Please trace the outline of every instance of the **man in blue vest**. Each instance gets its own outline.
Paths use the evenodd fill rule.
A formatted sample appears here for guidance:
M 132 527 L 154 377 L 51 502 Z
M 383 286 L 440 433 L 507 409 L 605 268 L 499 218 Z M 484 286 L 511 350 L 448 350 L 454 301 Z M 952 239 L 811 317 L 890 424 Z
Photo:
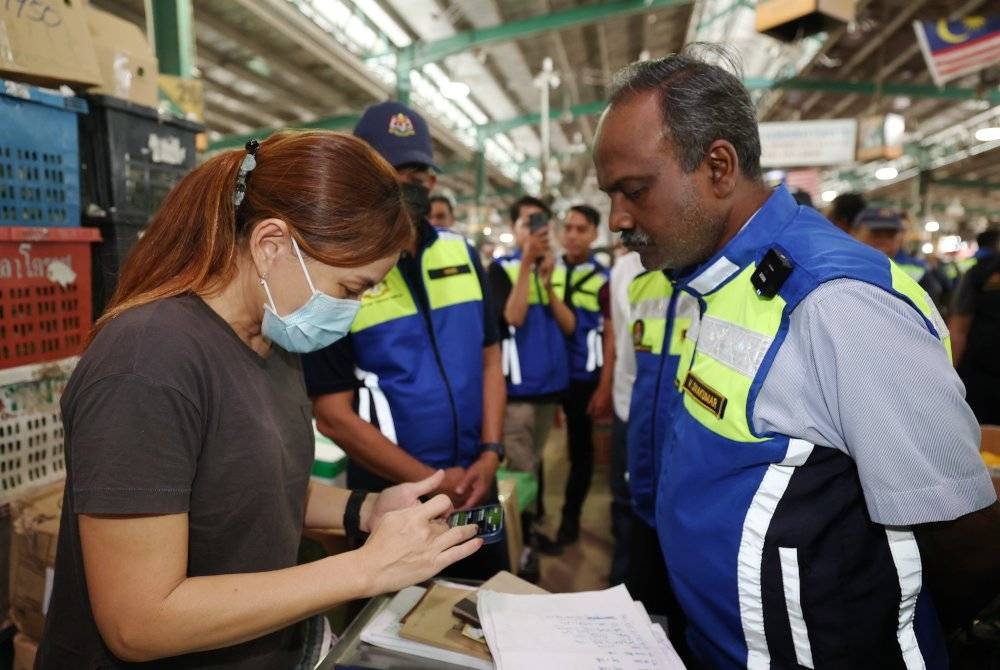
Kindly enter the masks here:
M 347 475 L 349 487 L 377 491 L 397 482 L 416 481 L 441 468 L 447 473 L 441 489 L 460 507 L 496 502 L 495 472 L 505 455 L 501 440 L 505 395 L 495 318 L 490 309 L 485 277 L 476 253 L 460 235 L 432 227 L 427 221 L 429 194 L 435 183 L 431 138 L 425 120 L 410 108 L 392 101 L 368 107 L 355 128 L 355 135 L 367 141 L 396 169 L 416 231 L 415 239 L 385 280 L 365 293 L 350 335 L 328 348 L 302 357 L 306 380 L 319 430 L 341 446 L 350 458 Z M 502 543 L 490 545 L 449 570 L 450 575 L 486 578 L 506 567 L 506 547 Z
M 1000 590 L 995 558 L 1000 552 L 1000 506 L 978 452 L 979 431 L 949 360 L 947 330 L 923 290 L 885 256 L 847 237 L 812 209 L 798 207 L 785 188 L 770 189 L 763 183 L 754 104 L 739 78 L 691 50 L 627 66 L 614 80 L 594 146 L 599 186 L 610 195 L 612 228 L 623 231 L 625 245 L 638 251 L 646 268 L 671 270 L 675 290 L 689 296 L 691 323 L 682 331 L 659 468 L 654 517 L 674 590 L 689 620 L 688 641 L 697 658 L 712 668 L 942 668 L 948 665 L 942 625 L 969 619 Z
M 564 303 L 572 309 L 576 318 L 575 328 L 568 341 L 570 379 L 561 401 L 566 418 L 567 442 L 570 467 L 566 485 L 561 520 L 555 540 L 561 545 L 571 544 L 579 538 L 581 510 L 592 480 L 594 457 L 592 414 L 599 416 L 610 411 L 611 391 L 610 369 L 603 377 L 604 327 L 603 316 L 608 310 L 608 269 L 594 258 L 590 248 L 597 239 L 600 213 L 590 205 L 579 204 L 569 208 L 562 225 L 561 235 L 567 278 L 563 298 Z
M 552 253 L 549 238 L 551 212 L 544 202 L 530 196 L 523 196 L 511 206 L 509 213 L 518 250 L 513 254 L 496 260 L 489 268 L 489 281 L 503 342 L 503 367 L 507 380 L 507 407 L 502 430 L 510 470 L 541 474 L 541 457 L 561 394 L 569 384 L 569 359 L 567 339 L 576 329 L 576 316 L 563 300 L 567 269 Z M 543 536 L 536 536 L 546 553 L 558 553 L 559 549 Z M 525 535 L 530 536 L 534 515 L 529 512 L 522 521 Z M 540 484 L 535 513 L 539 517 L 544 514 Z

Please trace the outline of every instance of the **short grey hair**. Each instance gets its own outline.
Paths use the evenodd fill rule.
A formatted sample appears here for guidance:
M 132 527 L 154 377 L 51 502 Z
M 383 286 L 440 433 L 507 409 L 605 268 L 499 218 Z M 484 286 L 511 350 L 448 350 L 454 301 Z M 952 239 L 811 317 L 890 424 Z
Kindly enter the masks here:
M 654 92 L 658 94 L 668 140 L 672 143 L 681 167 L 685 172 L 691 173 L 702 163 L 712 142 L 721 139 L 730 142 L 735 149 L 743 176 L 751 180 L 759 180 L 761 176 L 759 134 L 755 109 L 748 92 L 741 82 L 741 69 L 738 57 L 723 46 L 694 42 L 680 52 L 657 59 L 631 63 L 616 73 L 611 85 L 610 100 L 612 106 L 639 93 Z M 730 66 L 731 71 L 710 61 L 717 61 Z

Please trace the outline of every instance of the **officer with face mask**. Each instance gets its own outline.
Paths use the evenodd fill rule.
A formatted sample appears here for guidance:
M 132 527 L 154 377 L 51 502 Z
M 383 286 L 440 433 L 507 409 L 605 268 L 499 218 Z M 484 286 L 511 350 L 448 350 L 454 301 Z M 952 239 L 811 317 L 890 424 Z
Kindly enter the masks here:
M 446 475 L 438 490 L 449 495 L 458 508 L 496 502 L 495 472 L 505 454 L 500 442 L 506 397 L 495 321 L 488 316 L 486 279 L 477 255 L 462 236 L 429 224 L 429 194 L 436 182 L 431 137 L 425 120 L 411 109 L 394 101 L 368 107 L 353 132 L 369 143 L 395 168 L 417 236 L 384 281 L 366 293 L 349 336 L 332 346 L 304 357 L 305 378 L 319 429 L 349 454 L 348 480 L 353 487 L 377 492 L 393 483 L 419 481 L 440 467 Z M 506 567 L 506 548 L 502 543 L 488 546 L 469 561 L 458 564 L 449 575 L 485 578 Z

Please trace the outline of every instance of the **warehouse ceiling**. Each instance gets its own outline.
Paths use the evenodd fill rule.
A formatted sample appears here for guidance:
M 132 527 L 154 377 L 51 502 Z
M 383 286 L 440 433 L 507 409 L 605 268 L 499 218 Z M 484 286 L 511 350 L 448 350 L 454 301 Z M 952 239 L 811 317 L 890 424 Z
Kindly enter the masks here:
M 822 173 L 824 191 L 864 189 L 891 203 L 956 210 L 956 201 L 969 213 L 996 213 L 1000 206 L 991 203 L 1000 186 L 1000 146 L 985 146 L 971 138 L 977 127 L 998 123 L 997 67 L 948 84 L 950 98 L 933 87 L 914 35 L 913 20 L 1000 13 L 1000 0 L 858 0 L 858 19 L 849 26 L 786 44 L 755 33 L 753 0 L 221 0 L 198 0 L 193 3 L 197 66 L 205 85 L 205 118 L 213 148 L 239 146 L 251 132 L 291 125 L 349 130 L 365 105 L 397 96 L 398 72 L 410 73 L 411 103 L 432 119 L 438 162 L 445 168 L 440 183 L 462 203 L 469 203 L 477 189 L 476 150 L 482 147 L 486 160 L 485 203 L 501 206 L 519 184 L 531 192 L 540 187 L 539 75 L 549 58 L 559 85 L 550 91 L 552 167 L 548 174 L 554 194 L 596 196 L 588 150 L 612 73 L 627 63 L 676 51 L 690 40 L 725 42 L 738 52 L 763 121 L 856 117 L 893 111 L 905 117 L 907 153 L 892 163 L 899 173 L 894 180 L 875 180 L 880 161 Z M 94 4 L 145 27 L 144 0 L 91 0 Z

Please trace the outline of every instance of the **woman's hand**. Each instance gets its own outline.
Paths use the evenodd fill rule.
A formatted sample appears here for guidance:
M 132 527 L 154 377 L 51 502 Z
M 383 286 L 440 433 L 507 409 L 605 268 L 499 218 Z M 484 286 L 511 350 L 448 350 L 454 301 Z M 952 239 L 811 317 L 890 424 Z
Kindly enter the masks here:
M 473 524 L 451 528 L 441 519 L 454 509 L 448 496 L 441 494 L 420 505 L 388 512 L 379 519 L 372 534 L 358 551 L 372 580 L 372 595 L 398 590 L 430 578 L 449 565 L 472 554 L 482 546 L 482 540 L 474 537 L 478 528 Z
M 387 513 L 392 511 L 414 507 L 419 505 L 421 496 L 429 495 L 440 487 L 444 481 L 446 473 L 442 470 L 438 470 L 431 476 L 419 481 L 400 484 L 386 489 L 380 493 L 368 495 L 360 511 L 360 527 L 362 531 L 370 533 L 376 528 L 381 518 Z

